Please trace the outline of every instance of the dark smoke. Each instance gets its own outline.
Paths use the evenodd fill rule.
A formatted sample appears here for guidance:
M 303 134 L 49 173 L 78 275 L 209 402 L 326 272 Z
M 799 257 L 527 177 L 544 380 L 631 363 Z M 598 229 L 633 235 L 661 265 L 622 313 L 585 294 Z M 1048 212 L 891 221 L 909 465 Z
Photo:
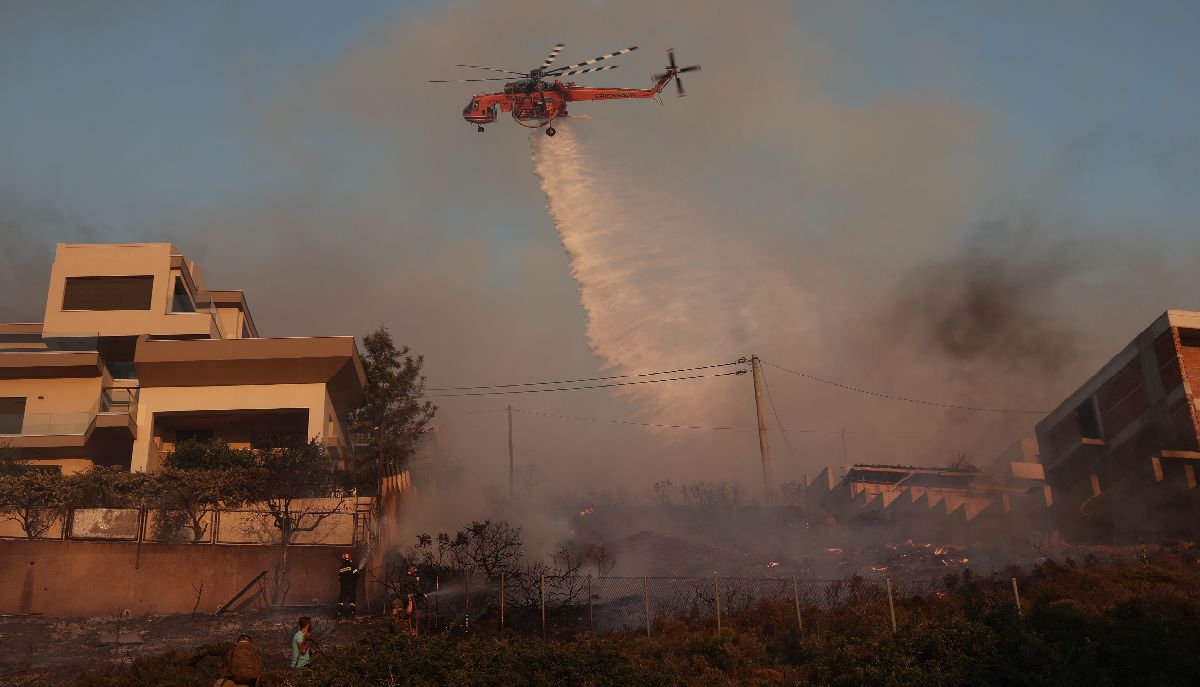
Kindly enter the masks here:
M 45 295 L 56 242 L 98 242 L 109 240 L 87 223 L 77 220 L 65 211 L 49 206 L 18 202 L 0 196 L 0 239 L 4 247 L 0 254 L 0 322 L 40 322 L 45 309 Z
M 1083 259 L 1076 242 L 1058 232 L 1042 234 L 1036 222 L 990 221 L 966 239 L 959 253 L 919 264 L 901 280 L 893 310 L 895 317 L 913 327 L 910 334 L 937 352 L 961 362 L 982 361 L 1032 372 L 1057 373 L 1079 351 L 1072 335 L 1072 321 L 1062 300 L 1063 287 L 1076 276 Z

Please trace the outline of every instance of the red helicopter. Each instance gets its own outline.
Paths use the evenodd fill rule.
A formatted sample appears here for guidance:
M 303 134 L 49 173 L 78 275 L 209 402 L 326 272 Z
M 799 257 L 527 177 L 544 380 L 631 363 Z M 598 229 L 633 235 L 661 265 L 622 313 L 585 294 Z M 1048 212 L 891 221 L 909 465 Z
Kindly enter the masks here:
M 550 69 L 564 47 L 562 43 L 555 45 L 541 65 L 525 73 L 494 67 L 474 65 L 455 65 L 513 75 L 508 77 L 447 80 L 431 80 L 430 83 L 449 83 L 505 81 L 503 93 L 476 94 L 463 110 L 463 117 L 468 123 L 475 124 L 479 132 L 484 132 L 484 124 L 495 123 L 499 111 L 510 112 L 517 123 L 528 128 L 545 128 L 548 136 L 555 135 L 554 120 L 571 118 L 586 119 L 587 116 L 573 117 L 568 114 L 567 104 L 574 101 L 608 100 L 655 97 L 674 78 L 679 96 L 685 95 L 679 75 L 686 72 L 700 70 L 700 65 L 679 68 L 676 64 L 673 48 L 666 50 L 669 62 L 665 72 L 652 76 L 656 84 L 647 89 L 581 87 L 570 81 L 563 83 L 559 78 L 614 69 L 617 65 L 588 68 L 581 68 L 634 51 L 637 45 L 567 66 Z

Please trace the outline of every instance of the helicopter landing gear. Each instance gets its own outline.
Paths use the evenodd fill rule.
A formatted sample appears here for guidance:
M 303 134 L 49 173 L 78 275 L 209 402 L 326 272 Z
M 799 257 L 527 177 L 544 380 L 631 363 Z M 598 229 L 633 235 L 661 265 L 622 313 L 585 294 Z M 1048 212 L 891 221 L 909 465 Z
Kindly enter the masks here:
M 481 125 L 477 126 L 477 130 L 480 134 L 481 133 L 485 132 L 485 128 Z
M 545 132 L 547 136 L 554 136 L 556 133 L 556 129 L 551 126 L 547 128 Z

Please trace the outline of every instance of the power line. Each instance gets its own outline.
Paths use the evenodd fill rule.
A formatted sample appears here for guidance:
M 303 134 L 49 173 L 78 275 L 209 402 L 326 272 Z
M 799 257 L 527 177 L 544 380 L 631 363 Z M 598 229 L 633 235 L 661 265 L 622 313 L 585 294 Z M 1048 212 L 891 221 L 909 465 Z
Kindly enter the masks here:
M 754 431 L 756 428 L 746 427 L 716 426 L 705 426 L 670 424 L 648 423 L 626 420 L 595 418 L 562 415 L 535 411 L 524 410 L 513 408 L 513 412 L 532 415 L 569 420 L 630 425 L 645 427 L 694 430 L 733 431 Z
M 428 398 L 439 398 L 500 395 L 536 393 L 609 388 L 657 383 L 691 380 L 705 378 L 712 378 L 745 374 L 745 369 L 734 372 L 715 374 L 703 374 L 669 378 L 622 382 L 585 386 L 548 388 L 507 390 L 503 391 L 479 391 L 462 393 L 440 394 L 429 394 Z
M 738 365 L 743 363 L 739 361 L 676 369 L 663 371 L 576 379 L 522 383 L 438 388 L 427 388 L 426 391 L 469 391 L 491 389 L 515 388 L 515 387 L 581 383 L 619 379 L 650 377 L 668 374 L 676 374 Z
M 1007 413 L 1016 414 L 1046 414 L 1046 411 L 975 407 L 943 403 L 881 393 L 851 386 L 827 379 L 800 372 L 763 360 L 763 363 L 786 372 L 811 380 L 834 386 L 843 389 L 881 398 L 931 406 L 979 412 Z
M 569 420 L 674 429 L 743 431 L 757 431 L 756 427 L 712 426 L 647 423 L 621 419 L 593 418 L 555 414 L 538 411 L 525 410 L 514 407 L 512 412 Z M 954 430 L 900 430 L 878 429 L 785 429 L 780 426 L 778 431 L 784 434 L 792 433 L 801 434 L 868 434 L 913 435 L 953 433 Z M 506 412 L 507 408 L 494 408 L 463 413 L 456 413 L 449 416 L 438 416 L 447 419 Z M 776 418 L 779 423 L 779 417 L 776 411 Z M 770 400 L 769 388 L 767 396 Z
M 780 432 L 784 438 L 785 444 L 789 450 L 789 454 L 795 462 L 796 456 L 785 431 L 784 430 L 776 407 L 773 400 L 765 374 L 763 374 L 760 366 L 760 375 L 762 379 L 764 387 Z M 760 357 L 759 361 L 762 362 Z

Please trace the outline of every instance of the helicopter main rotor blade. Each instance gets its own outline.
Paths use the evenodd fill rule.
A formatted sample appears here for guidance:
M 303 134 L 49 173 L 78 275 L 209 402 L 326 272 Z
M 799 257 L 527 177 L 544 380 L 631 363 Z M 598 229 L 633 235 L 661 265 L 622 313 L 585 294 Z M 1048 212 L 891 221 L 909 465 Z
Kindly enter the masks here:
M 578 63 L 559 68 L 551 71 L 551 74 L 575 69 L 579 67 L 589 65 L 634 51 L 639 48 L 636 45 L 613 52 Z
M 542 64 L 540 69 L 544 71 L 550 67 L 555 62 L 557 57 L 564 48 L 564 44 L 560 43 L 554 46 Z
M 686 67 L 679 69 L 679 73 L 685 73 L 693 71 L 697 71 L 701 69 L 700 65 L 694 65 L 692 66 Z
M 528 75 L 525 72 L 517 72 L 505 69 L 485 66 L 460 64 L 456 64 L 455 66 L 479 69 L 502 73 L 510 74 L 523 77 Z
M 587 73 L 604 71 L 618 68 L 620 65 L 609 65 L 603 67 L 584 69 L 562 72 L 555 74 L 555 76 L 568 76 Z
M 428 83 L 454 83 L 475 82 L 498 81 L 511 81 L 511 78 L 476 78 L 474 79 L 439 80 L 429 80 Z
M 669 60 L 669 66 L 673 68 L 676 67 L 675 52 L 673 48 L 668 48 L 667 53 Z
M 681 80 L 677 74 L 675 77 L 675 81 L 677 89 L 677 96 L 681 97 L 685 96 L 685 91 Z

